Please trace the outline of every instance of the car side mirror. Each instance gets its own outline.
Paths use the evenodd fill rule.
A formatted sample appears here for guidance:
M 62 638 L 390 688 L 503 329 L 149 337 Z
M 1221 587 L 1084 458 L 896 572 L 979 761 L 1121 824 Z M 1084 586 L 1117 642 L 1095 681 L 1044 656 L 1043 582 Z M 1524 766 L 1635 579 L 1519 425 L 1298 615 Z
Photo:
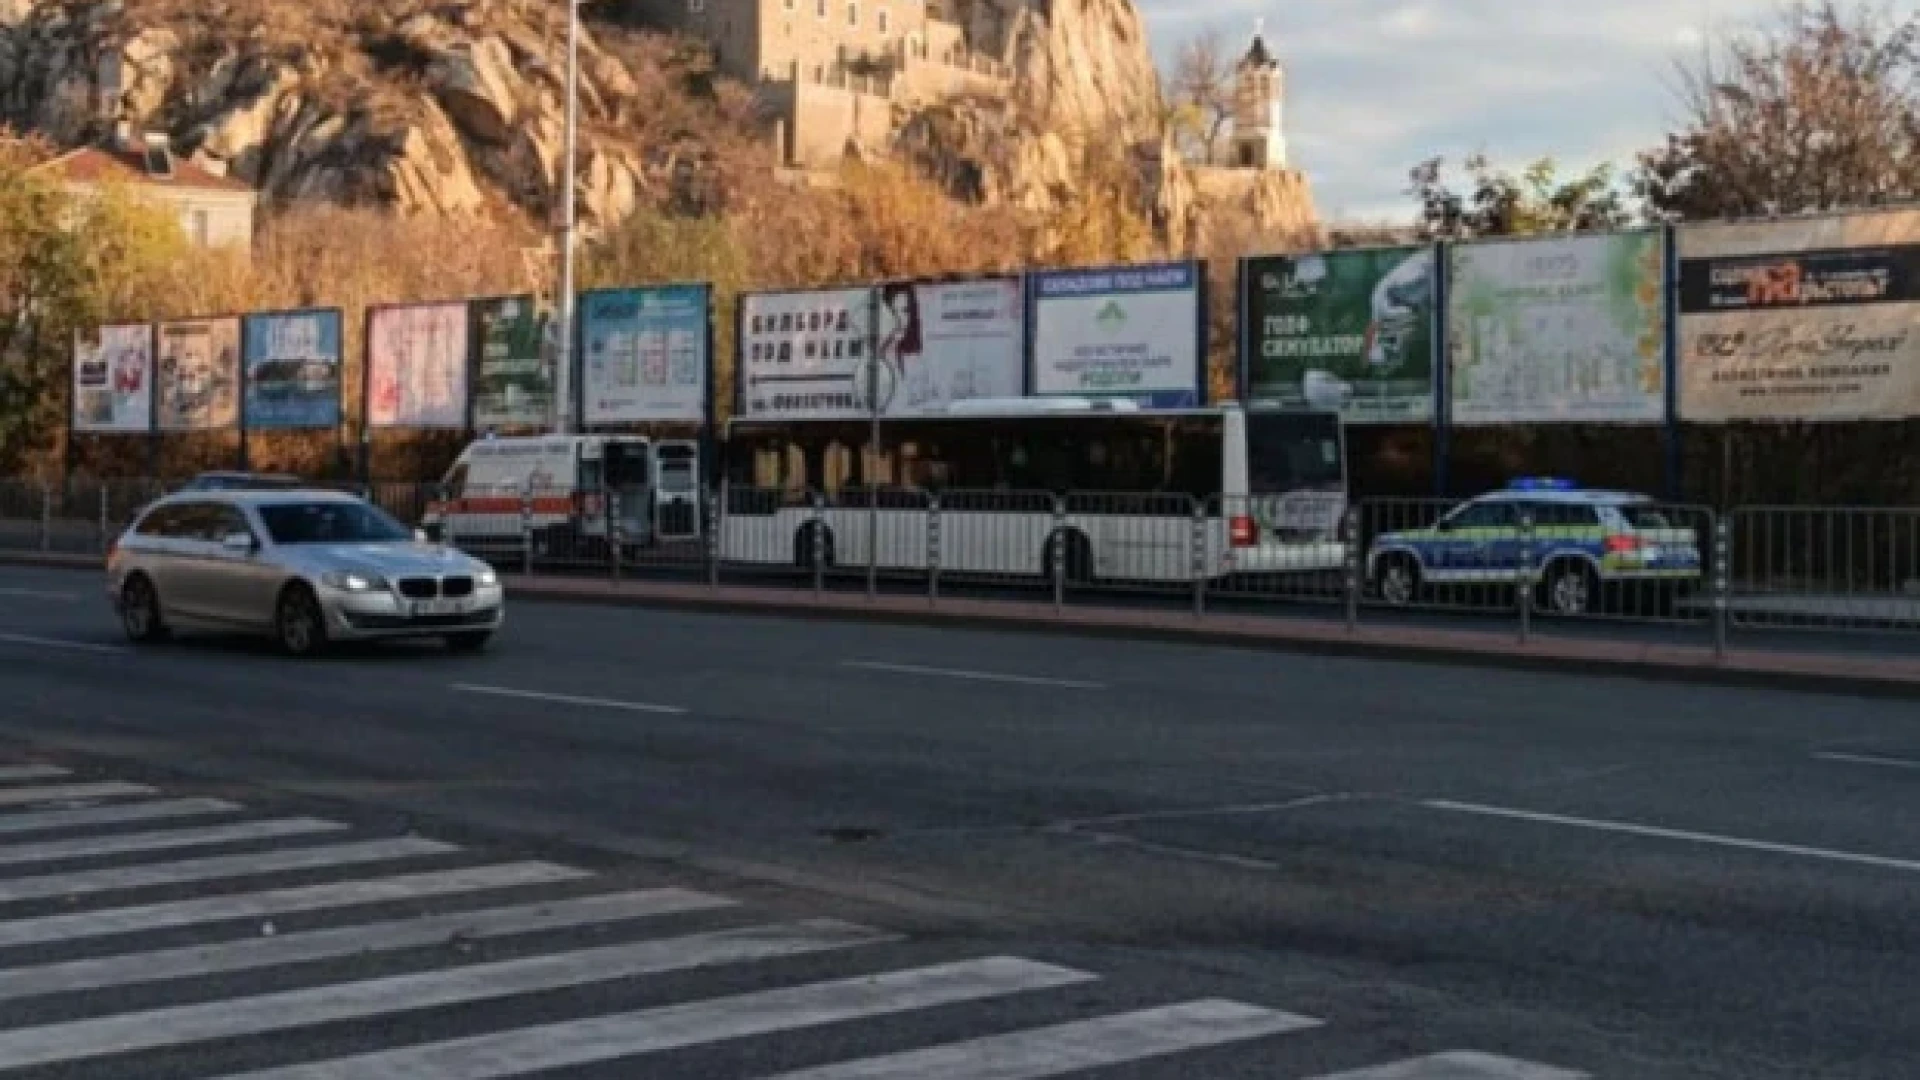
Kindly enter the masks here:
M 255 539 L 251 534 L 243 532 L 236 532 L 226 535 L 222 542 L 222 546 L 226 551 L 237 554 L 252 554 L 256 549 L 257 545 Z

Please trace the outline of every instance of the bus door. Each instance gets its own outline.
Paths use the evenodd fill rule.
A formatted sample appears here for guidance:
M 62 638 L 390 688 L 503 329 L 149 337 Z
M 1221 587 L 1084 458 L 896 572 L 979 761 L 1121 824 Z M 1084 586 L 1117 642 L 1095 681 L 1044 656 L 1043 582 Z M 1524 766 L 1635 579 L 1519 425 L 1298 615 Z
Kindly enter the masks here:
M 662 541 L 694 540 L 700 536 L 699 450 L 697 442 L 678 440 L 658 443 L 653 458 L 654 468 L 652 483 L 655 499 L 654 534 Z
M 618 498 L 620 518 L 617 525 L 628 544 L 644 544 L 652 541 L 651 445 L 647 439 L 614 438 L 606 442 L 605 478 L 607 491 Z

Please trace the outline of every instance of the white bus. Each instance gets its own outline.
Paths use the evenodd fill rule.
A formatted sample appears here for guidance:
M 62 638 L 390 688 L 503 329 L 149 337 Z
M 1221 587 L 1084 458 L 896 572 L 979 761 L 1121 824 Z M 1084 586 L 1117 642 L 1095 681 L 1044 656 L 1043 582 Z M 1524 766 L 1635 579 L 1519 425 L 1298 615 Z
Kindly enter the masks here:
M 1247 411 L 1237 406 L 1148 412 L 1129 402 L 1067 398 L 957 402 L 946 415 L 883 420 L 878 454 L 869 448 L 869 420 L 735 420 L 728 428 L 720 555 L 725 562 L 813 567 L 817 555 L 828 566 L 866 567 L 876 549 L 879 568 L 964 574 L 1051 577 L 1058 557 L 1069 581 L 1179 582 L 1251 574 L 1321 573 L 1341 567 L 1345 555 L 1338 528 L 1346 505 L 1345 438 L 1336 412 Z

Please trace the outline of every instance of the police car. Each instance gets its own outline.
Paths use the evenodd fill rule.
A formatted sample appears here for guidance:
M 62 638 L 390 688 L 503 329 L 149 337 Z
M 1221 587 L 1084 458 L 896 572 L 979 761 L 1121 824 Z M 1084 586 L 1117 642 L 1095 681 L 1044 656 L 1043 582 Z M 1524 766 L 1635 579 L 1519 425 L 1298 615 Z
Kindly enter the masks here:
M 1582 615 L 1596 610 L 1609 593 L 1656 593 L 1664 604 L 1697 584 L 1703 571 L 1696 532 L 1642 495 L 1582 488 L 1563 480 L 1529 478 L 1461 504 L 1428 528 L 1379 534 L 1368 548 L 1366 573 L 1380 599 L 1393 606 L 1411 605 L 1431 590 L 1464 585 L 1510 585 L 1523 575 L 1532 583 L 1539 608 L 1560 615 Z

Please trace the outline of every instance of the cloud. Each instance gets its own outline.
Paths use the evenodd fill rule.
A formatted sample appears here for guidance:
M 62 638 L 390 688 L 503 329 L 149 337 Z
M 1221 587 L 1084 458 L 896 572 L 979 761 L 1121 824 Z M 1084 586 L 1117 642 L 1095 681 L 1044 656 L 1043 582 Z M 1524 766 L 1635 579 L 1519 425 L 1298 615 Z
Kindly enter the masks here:
M 1694 57 L 1713 36 L 1778 11 L 1778 0 L 1610 0 L 1603 4 L 1542 0 L 1357 0 L 1279 5 L 1273 0 L 1137 0 L 1162 58 L 1198 32 L 1216 30 L 1232 41 L 1245 41 L 1256 18 L 1265 16 L 1267 37 L 1287 68 L 1287 125 L 1295 164 L 1309 172 L 1322 213 L 1406 218 L 1412 202 L 1403 195 L 1409 167 L 1436 154 L 1454 160 L 1479 150 L 1506 164 L 1551 156 L 1571 169 L 1611 160 L 1625 167 L 1636 150 L 1656 144 L 1675 118 L 1674 64 Z M 1920 9 L 1920 0 L 1894 0 L 1896 11 Z

